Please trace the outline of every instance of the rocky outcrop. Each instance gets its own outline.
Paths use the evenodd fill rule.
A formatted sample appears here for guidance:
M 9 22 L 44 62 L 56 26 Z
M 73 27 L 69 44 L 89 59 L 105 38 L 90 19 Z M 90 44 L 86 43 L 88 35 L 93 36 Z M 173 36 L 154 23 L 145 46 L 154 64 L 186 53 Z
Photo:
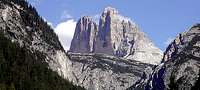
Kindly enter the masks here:
M 78 22 L 76 28 L 74 35 L 68 55 L 69 59 L 70 59 L 70 63 L 66 63 L 68 67 L 66 77 L 71 81 L 76 84 L 84 87 L 89 90 L 124 90 L 133 85 L 138 84 L 141 80 L 149 78 L 149 74 L 151 73 L 154 66 L 151 64 L 156 64 L 160 63 L 162 56 L 162 52 L 157 48 L 153 44 L 146 36 L 143 32 L 142 33 L 136 25 L 129 19 L 118 14 L 118 12 L 115 8 L 107 7 L 101 15 L 99 25 L 95 24 L 91 18 L 87 16 L 82 17 Z
M 148 78 L 148 75 L 151 73 L 153 65 L 149 64 L 142 63 L 137 61 L 131 61 L 113 56 L 105 54 L 99 54 L 89 53 L 91 54 L 85 53 L 68 53 L 69 59 L 70 57 L 71 62 L 68 66 L 70 67 L 70 71 L 68 73 L 69 77 L 68 79 L 74 83 L 79 84 L 77 85 L 83 86 L 88 90 L 124 90 L 126 89 L 135 83 L 142 78 Z
M 76 26 L 75 32 L 73 38 L 71 45 L 73 46 L 70 47 L 70 51 L 79 53 L 89 53 L 94 51 L 95 40 L 97 33 L 97 24 L 94 22 L 93 22 L 91 17 L 85 16 L 81 18 L 78 22 Z
M 153 90 L 163 90 L 167 89 L 172 90 L 199 90 L 200 88 L 199 89 L 200 81 L 199 83 L 200 67 L 200 24 L 195 24 L 189 31 L 179 34 L 177 37 L 168 47 L 165 52 L 163 60 L 163 63 L 161 64 L 157 67 L 155 69 L 148 81 L 144 88 L 148 90 L 150 89 Z
M 81 22 L 84 21 L 83 18 L 80 19 L 77 25 L 70 49 L 70 52 L 77 53 L 82 53 L 84 52 L 89 53 L 93 52 L 96 53 L 100 53 L 117 56 L 118 57 L 122 57 L 131 60 L 135 60 L 140 61 L 146 63 L 155 64 L 159 64 L 161 60 L 162 56 L 162 54 L 161 50 L 154 46 L 154 45 L 146 36 L 143 32 L 141 32 L 136 24 L 129 19 L 120 15 L 116 9 L 109 7 L 107 7 L 102 14 L 99 22 L 98 29 L 95 28 L 97 26 L 89 19 L 88 23 L 89 21 L 92 24 L 88 24 L 86 19 L 86 22 Z M 87 27 L 85 28 L 80 28 L 82 27 Z M 92 26 L 93 28 L 89 28 Z

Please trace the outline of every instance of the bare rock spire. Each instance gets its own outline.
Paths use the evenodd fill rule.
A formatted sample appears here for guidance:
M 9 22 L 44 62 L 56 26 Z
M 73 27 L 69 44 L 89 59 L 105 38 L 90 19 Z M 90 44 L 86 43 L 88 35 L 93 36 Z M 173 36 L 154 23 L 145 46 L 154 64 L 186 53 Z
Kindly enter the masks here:
M 144 32 L 140 31 L 137 25 L 128 18 L 120 15 L 118 11 L 114 8 L 110 7 L 106 7 L 100 17 L 99 24 L 97 30 L 97 25 L 90 19 L 85 17 L 81 18 L 77 24 L 76 30 L 74 36 L 70 50 L 71 52 L 86 53 L 94 52 L 95 53 L 102 53 L 119 57 L 122 57 L 127 59 L 140 61 L 146 63 L 156 64 L 160 63 L 162 56 L 162 51 L 156 47 L 154 45 L 147 37 L 144 33 Z
M 72 52 L 81 53 L 89 53 L 94 51 L 94 45 L 97 29 L 97 25 L 96 23 L 92 21 L 92 18 L 87 16 L 83 16 L 78 22 L 76 26 L 76 27 L 73 39 L 71 43 L 70 51 Z

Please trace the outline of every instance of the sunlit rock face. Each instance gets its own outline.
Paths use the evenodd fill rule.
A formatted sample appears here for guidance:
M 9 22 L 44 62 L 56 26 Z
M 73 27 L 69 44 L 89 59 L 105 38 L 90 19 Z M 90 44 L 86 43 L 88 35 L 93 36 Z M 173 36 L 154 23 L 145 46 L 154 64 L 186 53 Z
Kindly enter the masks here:
M 120 15 L 116 9 L 107 6 L 100 17 L 99 24 L 98 26 L 93 20 L 93 19 L 87 16 L 81 17 L 78 22 L 76 28 L 69 52 L 67 54 L 69 58 L 70 63 L 67 63 L 68 68 L 67 69 L 67 78 L 71 81 L 76 84 L 84 87 L 89 90 L 124 90 L 139 82 L 141 79 L 145 79 L 149 78 L 149 74 L 152 72 L 153 64 L 158 64 L 161 60 L 162 56 L 162 52 L 157 48 L 153 44 L 146 36 L 143 32 L 141 32 L 136 24 L 129 19 Z
M 200 71 L 200 24 L 197 24 L 193 26 L 192 27 L 189 31 L 179 34 L 173 42 L 169 45 L 164 54 L 163 63 L 161 64 L 157 67 L 154 70 L 146 85 L 143 85 L 146 87 L 141 87 L 149 90 L 198 90 L 200 89 L 199 84 L 200 86 L 200 77 L 199 79 Z M 136 86 L 142 86 L 141 83 Z M 138 88 L 142 88 L 140 87 L 136 87 L 133 89 Z
M 89 22 L 93 23 L 92 25 L 87 23 L 87 22 L 81 23 L 80 22 L 83 18 L 80 19 L 78 23 L 70 49 L 71 52 L 82 53 L 87 52 L 85 53 L 90 53 L 92 52 L 97 53 L 101 53 L 115 56 L 125 58 L 131 60 L 135 60 L 140 61 L 145 63 L 156 64 L 160 63 L 162 56 L 162 51 L 156 47 L 154 45 L 146 36 L 143 32 L 139 30 L 138 26 L 128 18 L 124 17 L 119 14 L 117 10 L 111 7 L 109 7 L 105 8 L 105 9 L 100 17 L 98 28 L 97 30 L 96 25 L 90 18 Z M 91 29 L 90 26 L 94 26 Z M 87 27 L 85 28 L 79 28 L 81 27 Z M 88 27 L 90 28 L 88 30 L 87 26 Z
M 170 44 L 165 53 L 165 58 L 164 56 L 163 62 L 165 62 L 165 65 L 161 68 L 165 68 L 164 79 L 163 79 L 165 87 L 166 88 L 173 89 L 177 89 L 181 90 L 186 89 L 184 90 L 195 89 L 200 89 L 199 86 L 200 81 L 199 83 L 200 67 L 200 24 L 197 24 L 193 26 L 192 27 L 189 31 L 179 34 L 175 40 Z
M 75 32 L 73 38 L 70 49 L 70 51 L 80 53 L 89 53 L 94 51 L 95 38 L 97 33 L 97 25 L 96 23 L 92 21 L 92 18 L 88 16 L 85 16 L 81 18 L 78 22 L 76 26 Z
M 68 70 L 66 75 L 67 75 L 69 80 L 73 82 L 73 83 L 84 87 L 88 90 L 124 90 L 126 89 L 137 82 L 139 80 L 142 78 L 145 79 L 149 77 L 149 75 L 152 71 L 154 65 L 138 62 L 140 61 L 128 61 L 125 59 L 118 58 L 114 56 L 105 54 L 83 53 L 68 53 L 68 56 L 70 60 L 70 63 L 68 63 Z

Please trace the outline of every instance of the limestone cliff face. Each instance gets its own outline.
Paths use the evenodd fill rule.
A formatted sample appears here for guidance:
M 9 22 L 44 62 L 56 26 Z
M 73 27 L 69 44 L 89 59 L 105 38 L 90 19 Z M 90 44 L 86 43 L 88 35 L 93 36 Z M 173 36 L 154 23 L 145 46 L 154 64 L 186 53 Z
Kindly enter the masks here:
M 93 22 L 91 17 L 85 16 L 81 18 L 78 22 L 76 26 L 76 28 L 73 38 L 70 49 L 70 51 L 81 53 L 89 53 L 94 51 L 95 39 L 97 32 L 97 24 L 94 22 Z
M 183 90 L 185 89 L 190 90 L 196 90 L 200 89 L 199 87 L 200 83 L 199 81 L 200 79 L 199 77 L 200 73 L 200 32 L 200 24 L 197 24 L 193 26 L 186 32 L 179 34 L 176 39 L 172 42 L 166 50 L 165 54 L 163 59 L 164 65 L 157 70 L 159 71 L 154 75 L 153 82 L 154 80 L 153 84 L 159 84 L 156 82 L 156 78 L 159 78 L 160 80 L 160 77 L 155 77 L 156 74 L 158 74 L 162 75 L 164 88 L 178 90 L 176 89 Z M 158 88 L 158 85 L 157 86 L 153 86 L 153 88 Z M 162 72 L 158 72 L 163 70 L 163 74 Z
M 98 30 L 95 28 L 93 28 L 88 36 L 89 38 L 89 35 L 92 35 L 92 38 L 88 40 L 84 39 L 85 38 L 79 39 L 78 38 L 78 41 L 76 36 L 85 35 L 87 35 L 82 33 L 81 32 L 80 28 L 77 28 L 74 35 L 75 36 L 73 39 L 70 50 L 72 52 L 76 52 L 81 53 L 86 50 L 87 52 L 102 53 L 119 57 L 122 57 L 131 60 L 135 60 L 140 61 L 146 63 L 156 64 L 160 63 L 162 57 L 162 53 L 161 50 L 154 46 L 154 44 L 148 39 L 144 33 L 140 31 L 137 25 L 129 19 L 120 15 L 116 9 L 110 7 L 106 7 L 101 16 L 99 21 Z M 86 43 L 90 42 L 91 41 L 94 43 L 89 45 L 83 44 L 82 46 L 82 43 Z M 89 25 L 87 24 L 83 24 L 83 27 L 89 27 Z M 81 47 L 76 45 L 81 45 L 82 49 L 78 48 Z M 77 23 L 77 27 L 81 27 Z M 79 49 L 80 50 L 75 50 L 75 49 Z
M 153 44 L 146 36 L 143 32 L 141 32 L 134 22 L 120 15 L 116 9 L 109 7 L 103 11 L 99 21 L 99 25 L 95 24 L 93 20 L 89 17 L 83 17 L 78 21 L 74 35 L 69 52 L 67 54 L 70 60 L 67 64 L 68 67 L 66 77 L 71 81 L 76 84 L 84 87 L 89 90 L 124 90 L 139 82 L 141 79 L 145 79 L 149 78 L 149 74 L 152 72 L 153 64 L 158 64 L 161 60 L 162 56 L 162 52 L 157 48 Z
M 169 45 L 164 54 L 163 63 L 161 64 L 157 67 L 154 70 L 146 85 L 143 83 L 138 84 L 137 86 L 135 85 L 133 90 L 138 89 L 136 88 L 141 88 L 149 90 L 195 90 L 199 90 L 200 80 L 199 76 L 200 74 L 200 24 L 197 24 L 193 26 L 192 27 L 189 31 L 179 34 L 173 42 Z
M 120 57 L 123 57 L 127 59 L 136 60 L 147 63 L 156 64 L 158 64 L 160 61 L 162 57 L 162 52 L 156 47 L 153 44 L 146 36 L 143 32 L 141 32 L 136 24 L 129 19 L 118 14 L 118 12 L 116 9 L 109 7 L 105 9 L 100 19 L 98 36 L 97 38 L 97 42 L 95 50 L 96 53 L 103 53 L 113 55 Z
M 149 77 L 149 75 L 152 71 L 152 69 L 153 65 L 139 62 L 140 61 L 128 61 L 125 59 L 118 58 L 114 56 L 105 54 L 99 54 L 89 53 L 91 54 L 85 53 L 68 53 L 69 59 L 70 59 L 70 63 L 68 63 L 68 70 L 69 70 L 66 75 L 68 76 L 67 78 L 74 83 L 78 85 L 82 86 L 88 90 L 124 90 L 134 84 L 142 78 L 145 79 Z

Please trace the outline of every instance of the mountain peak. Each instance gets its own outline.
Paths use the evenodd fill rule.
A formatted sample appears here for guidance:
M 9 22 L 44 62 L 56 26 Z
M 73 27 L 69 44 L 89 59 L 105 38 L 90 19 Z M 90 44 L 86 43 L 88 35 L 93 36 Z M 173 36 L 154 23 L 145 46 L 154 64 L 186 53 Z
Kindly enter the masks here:
M 87 16 L 83 16 L 79 19 L 84 20 L 90 20 L 91 22 L 92 18 L 93 17 Z
M 92 19 L 90 16 L 84 16 L 80 18 L 76 25 L 75 31 L 73 39 L 71 43 L 70 51 L 75 52 L 84 53 L 82 52 L 86 53 L 93 52 L 93 46 L 97 30 L 97 25 Z
M 106 18 L 106 16 L 108 20 L 109 18 L 109 17 L 113 19 L 117 19 L 118 22 L 118 20 L 123 23 L 125 23 L 123 22 L 134 24 L 135 26 L 135 23 L 129 18 L 122 15 L 120 15 L 119 11 L 115 8 L 109 6 L 105 8 L 102 14 L 101 18 L 107 19 Z
M 198 24 L 193 25 L 189 31 L 190 32 L 195 32 L 195 33 L 199 32 L 200 34 L 200 23 L 196 23 Z
M 107 14 L 111 15 L 114 14 L 118 14 L 118 10 L 112 7 L 109 6 L 105 8 L 103 12 L 103 14 Z
M 78 53 L 100 53 L 117 56 L 118 57 L 122 57 L 127 59 L 140 61 L 146 63 L 156 64 L 160 63 L 162 56 L 162 51 L 155 47 L 153 43 L 148 39 L 144 33 L 144 32 L 140 31 L 136 24 L 133 22 L 128 18 L 118 14 L 118 11 L 114 8 L 110 7 L 106 7 L 99 21 L 99 25 L 97 27 L 97 25 L 92 19 L 87 16 L 81 18 L 77 24 L 73 40 L 70 49 L 71 52 Z

